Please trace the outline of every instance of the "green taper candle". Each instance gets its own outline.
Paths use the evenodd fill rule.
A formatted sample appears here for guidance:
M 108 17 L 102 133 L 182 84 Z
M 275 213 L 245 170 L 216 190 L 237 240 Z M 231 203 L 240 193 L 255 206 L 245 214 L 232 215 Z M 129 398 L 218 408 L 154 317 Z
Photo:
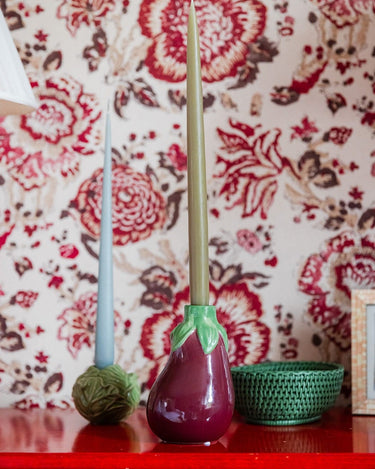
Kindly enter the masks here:
M 208 245 L 207 200 L 206 177 L 204 132 L 200 51 L 198 30 L 195 7 L 192 0 L 189 14 L 187 44 L 187 131 L 188 173 L 188 203 L 189 225 L 189 259 L 190 281 L 190 300 L 192 305 L 208 305 L 209 297 L 209 278 Z

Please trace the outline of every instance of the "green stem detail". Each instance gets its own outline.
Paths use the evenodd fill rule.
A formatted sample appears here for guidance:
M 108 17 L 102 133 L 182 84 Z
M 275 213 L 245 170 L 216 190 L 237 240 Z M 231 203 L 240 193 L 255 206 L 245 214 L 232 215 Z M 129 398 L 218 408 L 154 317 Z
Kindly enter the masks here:
M 216 347 L 219 341 L 219 334 L 221 334 L 227 351 L 228 351 L 228 341 L 225 329 L 221 326 L 217 320 L 215 306 L 209 305 L 186 305 L 184 312 L 184 319 L 171 333 L 171 341 L 172 351 L 173 351 L 182 346 L 189 336 L 196 330 L 197 332 L 198 338 L 205 354 L 211 353 Z

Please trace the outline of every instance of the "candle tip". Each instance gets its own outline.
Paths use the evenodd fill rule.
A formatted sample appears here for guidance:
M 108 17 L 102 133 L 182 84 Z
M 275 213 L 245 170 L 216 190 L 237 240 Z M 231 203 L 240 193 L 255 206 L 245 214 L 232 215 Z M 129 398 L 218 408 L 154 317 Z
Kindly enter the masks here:
M 107 114 L 109 114 L 110 108 L 110 100 L 108 97 L 107 104 L 107 112 L 106 110 Z

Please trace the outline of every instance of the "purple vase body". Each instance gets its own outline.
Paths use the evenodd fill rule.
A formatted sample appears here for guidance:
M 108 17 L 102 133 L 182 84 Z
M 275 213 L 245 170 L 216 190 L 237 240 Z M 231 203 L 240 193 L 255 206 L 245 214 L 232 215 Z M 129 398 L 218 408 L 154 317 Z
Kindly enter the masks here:
M 193 331 L 184 343 L 170 354 L 168 362 L 151 389 L 147 405 L 147 417 L 151 430 L 164 441 L 174 443 L 184 443 L 197 444 L 217 441 L 226 431 L 230 424 L 234 407 L 234 393 L 227 352 L 221 335 L 213 352 L 205 353 L 199 340 L 197 332 Z

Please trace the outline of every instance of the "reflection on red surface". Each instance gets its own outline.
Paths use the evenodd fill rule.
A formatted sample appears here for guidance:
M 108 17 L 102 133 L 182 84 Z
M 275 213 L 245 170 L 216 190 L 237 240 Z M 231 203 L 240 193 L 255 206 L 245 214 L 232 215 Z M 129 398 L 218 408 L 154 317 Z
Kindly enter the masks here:
M 117 425 L 96 426 L 89 424 L 82 428 L 77 435 L 74 441 L 72 449 L 73 452 L 102 452 L 104 447 L 108 452 L 139 452 L 140 448 L 139 440 L 135 431 L 132 426 L 125 422 L 121 422 Z
M 332 413 L 318 422 L 302 425 L 278 426 L 261 426 L 243 423 L 238 423 L 227 436 L 228 440 L 227 448 L 229 452 L 257 452 L 280 453 L 320 453 L 353 452 L 351 424 L 351 420 L 348 416 L 344 419 L 342 413 Z
M 52 411 L 46 411 L 42 412 L 38 410 L 29 412 L 4 409 L 2 413 L 0 432 L 0 451 L 9 451 L 11 447 L 13 451 L 25 451 L 46 452 L 54 448 L 54 442 L 64 439 L 64 420 L 56 413 Z
M 1 453 L 43 453 L 77 453 L 77 458 L 81 455 L 100 452 L 105 453 L 142 453 L 149 455 L 166 455 L 176 453 L 209 455 L 227 457 L 234 453 L 250 454 L 257 453 L 339 453 L 375 451 L 375 417 L 353 417 L 349 410 L 333 409 L 326 413 L 319 422 L 303 425 L 279 427 L 246 424 L 239 415 L 235 416 L 226 434 L 216 443 L 210 446 L 198 445 L 183 445 L 162 443 L 151 431 L 148 425 L 144 408 L 139 408 L 125 421 L 116 426 L 94 426 L 90 424 L 74 410 L 48 409 L 49 410 L 36 409 L 25 411 L 14 409 L 0 409 L 0 468 L 1 466 Z
M 375 420 L 374 416 L 353 416 L 353 451 L 360 453 L 375 453 Z
M 227 451 L 226 447 L 220 442 L 218 442 L 207 446 L 203 444 L 196 444 L 198 445 L 190 444 L 178 444 L 160 443 L 156 445 L 150 452 L 157 453 L 201 453 L 205 454 L 212 453 L 226 453 Z
M 61 467 L 68 469 L 123 469 L 127 467 L 135 469 L 173 469 L 178 468 L 235 469 L 245 468 L 260 469 L 272 468 L 287 469 L 315 469 L 323 467 L 338 469 L 375 469 L 375 454 L 368 454 L 374 449 L 375 420 L 373 416 L 352 417 L 350 410 L 332 409 L 324 414 L 321 421 L 313 424 L 282 427 L 248 425 L 236 414 L 229 429 L 217 443 L 210 446 L 161 443 L 148 427 L 144 408 L 139 408 L 124 422 L 116 426 L 92 426 L 74 410 L 53 409 L 49 410 L 36 409 L 25 411 L 14 409 L 0 409 L 0 469 L 47 469 Z
M 40 453 L 101 452 L 130 452 L 137 453 L 151 450 L 159 440 L 148 427 L 144 409 L 139 409 L 126 420 L 117 425 L 109 426 L 95 426 L 90 424 L 73 409 L 68 410 L 54 409 L 49 410 L 35 409 L 26 411 L 15 409 L 0 409 L 0 452 L 15 452 L 19 453 L 28 452 Z

